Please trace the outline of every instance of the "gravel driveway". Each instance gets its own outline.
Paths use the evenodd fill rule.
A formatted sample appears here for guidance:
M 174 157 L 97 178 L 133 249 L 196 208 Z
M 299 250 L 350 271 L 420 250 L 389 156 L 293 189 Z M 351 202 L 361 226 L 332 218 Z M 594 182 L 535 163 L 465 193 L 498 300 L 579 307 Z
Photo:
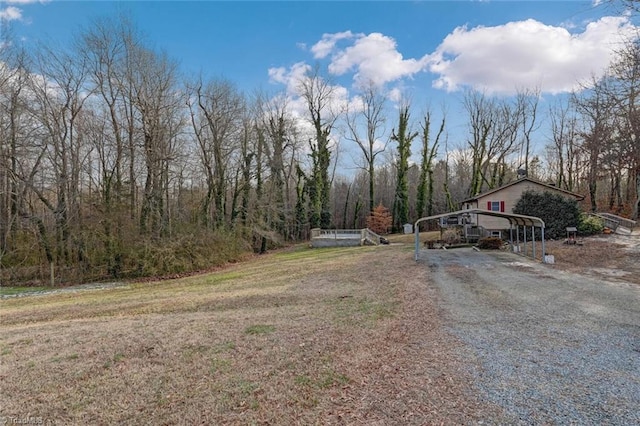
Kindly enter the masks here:
M 609 282 L 554 269 L 553 265 L 542 265 L 510 253 L 500 252 L 483 253 L 467 249 L 450 250 L 424 250 L 420 260 L 430 268 L 433 282 L 440 294 L 447 325 L 450 331 L 464 342 L 460 357 L 468 361 L 474 381 L 473 386 L 480 398 L 503 408 L 505 417 L 501 419 L 487 419 L 487 423 L 530 424 L 627 425 L 640 424 L 640 287 L 636 284 Z

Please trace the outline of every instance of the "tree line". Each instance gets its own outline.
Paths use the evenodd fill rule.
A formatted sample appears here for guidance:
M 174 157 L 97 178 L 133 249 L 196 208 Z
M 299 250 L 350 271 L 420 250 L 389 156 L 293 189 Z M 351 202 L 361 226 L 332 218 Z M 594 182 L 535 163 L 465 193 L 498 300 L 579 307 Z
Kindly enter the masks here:
M 309 69 L 297 83 L 297 98 L 285 94 L 242 93 L 230 79 L 183 76 L 175 59 L 149 45 L 128 18 L 107 16 L 80 30 L 69 45 L 43 44 L 28 53 L 5 34 L 0 53 L 0 260 L 2 284 L 22 282 L 68 282 L 179 273 L 203 269 L 290 242 L 305 240 L 313 227 L 362 228 L 378 204 L 390 208 L 395 231 L 420 217 L 455 210 L 462 199 L 513 180 L 519 169 L 569 190 L 586 194 L 590 210 L 611 210 L 637 218 L 640 187 L 640 116 L 636 110 L 640 73 L 640 46 L 632 41 L 622 48 L 608 75 L 542 112 L 539 91 L 523 91 L 512 97 L 501 98 L 474 91 L 464 93 L 462 104 L 467 129 L 458 140 L 451 140 L 445 115 L 437 120 L 431 111 L 415 116 L 410 102 L 404 99 L 394 110 L 383 89 L 369 84 L 346 102 L 318 67 Z M 350 175 L 339 171 L 339 160 L 347 152 L 355 153 L 358 170 Z M 534 148 L 544 142 L 543 152 Z

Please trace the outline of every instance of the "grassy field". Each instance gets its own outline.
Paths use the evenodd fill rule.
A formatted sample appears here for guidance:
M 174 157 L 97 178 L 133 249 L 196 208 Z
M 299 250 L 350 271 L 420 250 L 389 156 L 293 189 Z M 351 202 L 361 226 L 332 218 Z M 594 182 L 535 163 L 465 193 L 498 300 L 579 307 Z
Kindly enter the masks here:
M 394 244 L 390 246 L 312 250 L 302 246 L 270 254 L 209 274 L 161 282 L 141 283 L 110 289 L 59 293 L 2 300 L 0 339 L 0 420 L 34 418 L 55 424 L 314 424 L 337 423 L 362 424 L 419 424 L 445 422 L 464 423 L 487 416 L 489 408 L 474 399 L 462 366 L 455 357 L 456 340 L 442 330 L 435 302 L 437 295 L 428 284 L 427 268 L 412 261 L 411 244 Z

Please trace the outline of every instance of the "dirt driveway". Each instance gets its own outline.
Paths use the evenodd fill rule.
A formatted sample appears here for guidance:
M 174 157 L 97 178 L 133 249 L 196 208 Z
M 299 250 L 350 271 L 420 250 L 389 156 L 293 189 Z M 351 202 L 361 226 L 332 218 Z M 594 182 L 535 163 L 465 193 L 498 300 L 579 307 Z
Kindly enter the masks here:
M 485 253 L 466 249 L 444 251 L 438 250 L 422 251 L 421 262 L 430 269 L 429 275 L 440 296 L 447 328 L 464 343 L 458 355 L 467 361 L 474 382 L 473 386 L 480 399 L 502 407 L 506 417 L 503 421 L 510 424 L 613 424 L 617 425 L 640 424 L 640 296 L 640 286 L 632 282 L 576 273 L 552 266 L 532 262 L 514 254 L 502 252 Z

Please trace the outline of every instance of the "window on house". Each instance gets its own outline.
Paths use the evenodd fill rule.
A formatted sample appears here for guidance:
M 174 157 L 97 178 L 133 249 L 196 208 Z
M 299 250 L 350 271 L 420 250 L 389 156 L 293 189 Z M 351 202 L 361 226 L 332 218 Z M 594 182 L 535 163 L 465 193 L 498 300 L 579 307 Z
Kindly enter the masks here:
M 504 212 L 505 210 L 504 205 L 504 201 L 488 201 L 487 204 L 487 210 L 499 212 Z

